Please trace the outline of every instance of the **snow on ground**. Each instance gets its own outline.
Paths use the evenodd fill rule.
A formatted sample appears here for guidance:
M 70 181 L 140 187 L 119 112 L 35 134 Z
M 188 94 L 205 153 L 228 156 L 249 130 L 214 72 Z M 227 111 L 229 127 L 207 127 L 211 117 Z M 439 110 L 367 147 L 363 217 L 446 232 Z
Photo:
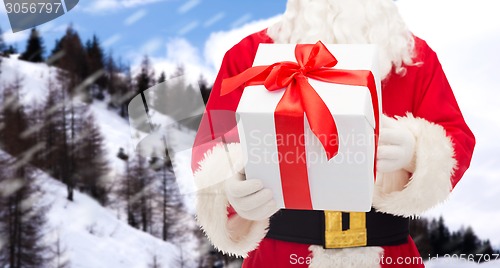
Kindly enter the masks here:
M 195 213 L 195 190 L 196 188 L 193 175 L 191 168 L 191 159 L 192 151 L 191 149 L 194 142 L 195 132 L 191 130 L 184 130 L 182 131 L 173 129 L 172 134 L 170 137 L 169 143 L 172 147 L 171 151 L 175 153 L 173 158 L 174 170 L 179 188 L 179 192 L 183 195 L 188 209 L 191 213 Z
M 63 253 L 62 259 L 70 262 L 71 267 L 82 268 L 106 268 L 113 267 L 146 268 L 156 254 L 158 262 L 164 267 L 176 267 L 175 262 L 180 250 L 175 246 L 129 226 L 123 219 L 119 219 L 115 213 L 109 209 L 103 207 L 92 198 L 77 191 L 74 192 L 74 202 L 69 202 L 66 197 L 67 192 L 64 184 L 52 178 L 41 171 L 36 171 L 35 183 L 40 189 L 42 193 L 34 205 L 46 206 L 48 210 L 45 214 L 47 221 L 44 231 L 44 242 L 50 246 L 54 246 L 59 237 Z M 0 150 L 0 156 L 9 156 L 4 152 Z
M 101 206 L 94 199 L 75 191 L 74 202 L 69 202 L 66 198 L 66 189 L 65 184 L 43 175 L 38 178 L 44 192 L 44 202 L 50 203 L 51 207 L 47 214 L 49 228 L 52 232 L 52 238 L 58 233 L 71 263 L 71 267 L 84 268 L 107 268 L 112 267 L 145 268 L 152 260 L 155 254 L 163 267 L 174 267 L 172 262 L 179 250 L 173 245 L 165 242 L 141 231 L 131 227 L 122 219 L 118 219 L 113 212 Z
M 75 191 L 75 202 L 66 201 L 66 189 L 65 185 L 40 172 L 39 181 L 44 191 L 42 203 L 50 203 L 51 207 L 47 214 L 49 228 L 47 238 L 54 240 L 56 236 L 60 237 L 71 262 L 71 267 L 84 268 L 115 267 L 140 268 L 145 267 L 152 261 L 153 255 L 157 255 L 160 263 L 165 267 L 177 267 L 173 263 L 179 251 L 177 247 L 131 227 L 127 223 L 120 208 L 103 208 L 94 199 Z M 131 132 L 128 122 L 119 116 L 116 111 L 107 109 L 107 103 L 100 101 L 94 101 L 90 108 L 105 140 L 104 143 L 111 170 L 109 176 L 110 180 L 115 180 L 124 172 L 125 163 L 116 156 L 120 148 L 124 148 L 126 153 L 130 155 L 134 154 L 132 143 Z M 21 100 L 25 105 L 41 104 L 45 101 L 47 94 L 47 81 L 50 76 L 55 80 L 57 69 L 42 63 L 37 64 L 21 61 L 14 58 L 2 58 L 0 80 L 1 86 L 7 86 L 15 81 L 17 76 L 22 79 Z M 194 131 L 173 129 L 171 146 L 180 153 L 175 156 L 176 174 L 182 192 L 193 192 L 193 186 L 190 164 L 191 147 L 194 139 Z M 191 242 L 183 244 L 184 257 L 191 258 L 195 251 L 196 242 L 193 238 Z M 186 195 L 187 208 L 194 212 L 194 202 L 191 195 Z
M 125 162 L 117 157 L 120 148 L 123 148 L 127 154 L 131 155 L 133 152 L 130 146 L 131 135 L 129 124 L 113 110 L 109 110 L 106 103 L 101 101 L 95 101 L 91 106 L 90 104 L 90 109 L 93 114 L 100 131 L 103 136 L 105 141 L 104 144 L 111 170 L 110 177 L 112 179 L 123 173 L 125 169 Z
M 111 170 L 108 176 L 112 182 L 125 170 L 125 162 L 117 157 L 119 149 L 123 148 L 127 154 L 133 155 L 135 149 L 132 143 L 132 133 L 129 123 L 118 115 L 116 111 L 108 109 L 106 102 L 96 100 L 89 106 L 105 140 L 104 144 L 108 157 Z M 31 63 L 19 60 L 14 54 L 11 58 L 2 58 L 0 78 L 0 82 L 2 86 L 7 86 L 14 82 L 19 76 L 22 86 L 21 92 L 22 102 L 27 105 L 41 104 L 45 101 L 48 92 L 47 87 L 49 77 L 56 80 L 57 68 L 50 67 L 43 63 Z M 193 143 L 195 132 L 190 130 L 185 129 L 179 130 L 172 127 L 169 138 L 171 139 L 168 145 L 172 147 L 172 152 L 177 152 L 174 157 L 175 172 L 178 180 L 181 193 L 186 195 L 187 206 L 190 211 L 194 211 L 194 201 L 193 197 L 194 187 L 194 182 L 192 176 L 190 161 L 191 157 L 191 147 Z
M 11 55 L 12 58 L 2 58 L 0 78 L 0 86 L 4 87 L 13 83 L 17 77 L 21 79 L 22 88 L 21 90 L 22 102 L 25 104 L 34 104 L 35 102 L 39 104 L 43 103 L 47 95 L 47 82 L 49 77 L 55 80 L 57 68 L 49 67 L 44 63 L 34 63 L 18 60 L 16 55 Z

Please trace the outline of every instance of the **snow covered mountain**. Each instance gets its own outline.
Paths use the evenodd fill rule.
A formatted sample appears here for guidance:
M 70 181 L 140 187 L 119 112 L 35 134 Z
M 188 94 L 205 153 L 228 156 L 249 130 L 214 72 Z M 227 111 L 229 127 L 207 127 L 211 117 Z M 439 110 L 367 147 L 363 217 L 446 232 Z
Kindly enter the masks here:
M 97 202 L 86 195 L 75 192 L 75 202 L 69 202 L 66 198 L 66 185 L 45 175 L 40 175 L 37 179 L 44 193 L 42 202 L 46 202 L 51 205 L 47 214 L 48 226 L 46 230 L 51 234 L 47 238 L 59 236 L 63 247 L 66 251 L 67 257 L 72 267 L 90 268 L 129 267 L 145 267 L 152 262 L 155 255 L 158 262 L 162 267 L 172 267 L 179 249 L 175 246 L 129 226 L 123 219 L 119 219 L 114 212 L 103 207 Z
M 35 183 L 42 189 L 41 203 L 47 204 L 49 208 L 46 214 L 47 224 L 43 231 L 46 242 L 50 244 L 59 239 L 64 252 L 64 258 L 68 260 L 72 267 L 85 268 L 107 268 L 112 267 L 145 268 L 156 260 L 157 267 L 176 267 L 181 253 L 183 258 L 193 260 L 198 256 L 194 247 L 197 245 L 195 241 L 184 243 L 182 249 L 171 243 L 165 242 L 151 235 L 129 226 L 125 215 L 119 205 L 104 207 L 90 197 L 75 190 L 74 202 L 66 200 L 66 186 L 61 182 L 38 170 Z M 21 96 L 21 102 L 28 107 L 42 104 L 48 94 L 47 85 L 48 77 L 55 79 L 57 69 L 42 63 L 36 64 L 18 60 L 13 58 L 3 58 L 0 67 L 0 83 L 4 87 L 18 80 L 22 81 Z M 130 129 L 127 121 L 122 118 L 114 111 L 108 110 L 105 102 L 96 101 L 89 106 L 105 139 L 104 143 L 110 168 L 109 178 L 116 178 L 124 172 L 125 162 L 116 157 L 120 147 L 124 149 L 130 153 L 134 153 L 130 145 Z M 179 132 L 176 140 L 188 144 L 193 141 L 194 133 L 183 133 Z M 184 171 L 184 177 L 180 176 L 177 181 L 191 182 L 189 173 Z M 189 163 L 190 154 L 185 154 L 177 161 L 181 163 Z M 192 211 L 192 199 L 187 207 Z M 195 264 L 188 262 L 188 268 Z M 0 150 L 0 155 L 8 154 Z M 186 148 L 182 143 L 181 147 Z

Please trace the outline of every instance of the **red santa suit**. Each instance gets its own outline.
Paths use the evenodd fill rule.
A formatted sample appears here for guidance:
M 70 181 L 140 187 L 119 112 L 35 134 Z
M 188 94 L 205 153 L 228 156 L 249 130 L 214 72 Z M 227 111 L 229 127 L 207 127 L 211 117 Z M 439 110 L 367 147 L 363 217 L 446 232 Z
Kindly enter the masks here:
M 230 207 L 224 191 L 223 180 L 243 166 L 236 127 L 235 113 L 244 87 L 222 97 L 220 93 L 222 80 L 236 75 L 251 67 L 260 43 L 274 43 L 264 30 L 245 38 L 226 53 L 212 91 L 193 149 L 193 168 L 199 189 L 197 205 L 197 215 L 199 223 L 214 245 L 221 251 L 245 257 L 242 267 L 424 267 L 418 259 L 419 253 L 411 237 L 401 244 L 337 249 L 326 249 L 319 245 L 289 242 L 266 237 L 269 226 L 269 219 L 261 221 L 247 221 L 239 217 Z M 399 122 L 409 128 L 416 138 L 414 168 L 412 173 L 403 170 L 391 173 L 377 174 L 373 203 L 375 211 L 405 217 L 420 214 L 445 200 L 469 166 L 475 142 L 474 137 L 465 122 L 435 52 L 422 40 L 415 36 L 415 65 L 406 66 L 406 75 L 400 75 L 393 72 L 384 79 L 382 86 L 383 113 L 390 117 L 397 117 Z M 225 164 L 229 154 L 231 167 Z M 219 144 L 226 143 L 225 147 Z

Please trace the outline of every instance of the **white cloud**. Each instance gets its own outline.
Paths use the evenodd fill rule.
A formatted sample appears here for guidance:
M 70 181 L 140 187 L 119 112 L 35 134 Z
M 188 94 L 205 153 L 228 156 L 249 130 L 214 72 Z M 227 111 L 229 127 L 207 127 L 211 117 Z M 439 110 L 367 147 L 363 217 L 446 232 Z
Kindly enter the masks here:
M 146 16 L 147 12 L 145 9 L 141 9 L 135 12 L 125 19 L 124 24 L 124 25 L 129 26 L 135 23 L 141 19 Z
M 102 13 L 107 13 L 114 12 L 121 9 L 130 8 L 134 8 L 140 6 L 147 5 L 159 2 L 168 1 L 166 0 L 93 0 L 87 5 L 82 9 L 89 13 L 93 13 L 97 14 Z
M 102 43 L 104 47 L 109 47 L 118 42 L 122 37 L 120 34 L 114 34 L 103 41 L 103 43 Z
M 217 22 L 221 20 L 225 17 L 225 13 L 223 12 L 221 12 L 216 14 L 207 20 L 205 22 L 202 26 L 206 28 L 211 26 Z
M 4 31 L 3 36 L 4 41 L 8 44 L 20 42 L 24 42 L 28 38 L 29 34 L 29 31 L 23 31 L 15 33 L 14 33 L 11 31 Z
M 169 41 L 166 46 L 166 58 L 154 58 L 153 61 L 155 65 L 155 69 L 159 72 L 164 71 L 171 74 L 180 65 L 184 66 L 187 78 L 191 81 L 197 81 L 200 75 L 202 74 L 206 77 L 211 78 L 215 76 L 215 72 L 204 64 L 199 49 L 189 43 L 186 39 L 180 38 L 176 38 Z
M 201 4 L 201 0 L 190 0 L 186 2 L 186 3 L 179 7 L 178 12 L 178 13 L 182 14 L 186 13 L 200 4 Z
M 55 33 L 60 34 L 65 33 L 70 24 L 62 23 L 55 23 L 53 20 L 48 22 L 41 25 L 37 26 L 37 29 L 42 35 L 47 34 Z M 30 29 L 14 33 L 10 29 L 6 30 L 7 29 L 1 29 L 4 30 L 3 37 L 6 43 L 10 44 L 11 43 L 17 43 L 26 41 L 28 38 L 30 33 Z M 73 29 L 74 29 L 78 32 L 84 32 L 86 29 L 79 24 L 72 24 Z
M 445 46 L 458 41 L 482 36 L 500 28 L 500 18 L 497 11 L 500 9 L 500 3 L 496 0 L 477 0 L 473 1 L 467 0 L 401 0 L 396 2 L 399 7 L 400 11 L 411 29 L 415 34 L 431 41 L 431 45 L 441 46 Z
M 70 26 L 75 30 L 80 33 L 85 31 L 85 28 L 79 24 L 75 24 L 71 23 L 68 24 L 64 23 L 57 24 L 52 21 L 50 22 L 42 25 L 41 29 L 42 33 L 50 33 L 48 32 L 55 33 L 65 33 L 68 28 Z
M 0 3 L 0 14 L 3 15 L 5 14 L 6 16 L 7 12 L 5 8 L 5 5 L 1 5 Z
M 243 25 L 252 19 L 252 14 L 250 13 L 248 13 L 241 16 L 241 17 L 234 21 L 231 25 L 232 28 L 237 28 Z
M 180 35 L 184 35 L 195 29 L 199 26 L 199 22 L 195 20 L 196 21 L 192 21 L 180 29 L 179 28 L 178 34 Z
M 227 50 L 228 50 L 242 39 L 248 35 L 255 32 L 262 30 L 278 21 L 281 16 L 277 16 L 267 19 L 259 20 L 248 23 L 244 25 L 239 28 L 226 31 L 213 32 L 209 37 L 205 44 L 204 54 L 205 60 L 209 66 L 215 70 L 219 69 L 222 62 L 222 59 Z
M 128 58 L 131 59 L 134 73 L 138 71 L 140 63 L 144 55 L 153 53 L 146 53 L 147 49 L 151 50 L 153 48 L 156 50 L 163 46 L 165 49 L 165 56 L 161 57 L 151 57 L 150 59 L 157 76 L 163 71 L 168 75 L 170 75 L 174 73 L 178 66 L 184 66 L 186 77 L 193 82 L 197 81 L 201 74 L 211 79 L 215 76 L 214 70 L 206 66 L 203 61 L 199 49 L 194 46 L 185 39 L 183 38 L 174 38 L 165 43 L 159 39 L 152 39 L 145 44 L 139 49 L 128 55 Z
M 191 81 L 197 81 L 201 73 L 211 84 L 215 79 L 216 74 L 222 60 L 222 58 L 226 51 L 246 36 L 252 33 L 262 30 L 278 20 L 278 16 L 268 19 L 260 20 L 248 23 L 237 29 L 212 33 L 206 42 L 203 53 L 185 38 L 174 38 L 165 43 L 166 51 L 165 57 L 156 57 L 150 58 L 158 75 L 162 70 L 171 75 L 176 69 L 179 64 L 185 67 L 187 77 Z M 139 49 L 129 53 L 128 58 L 132 60 L 134 66 L 138 66 L 143 56 L 148 49 L 143 49 L 146 47 L 151 47 L 153 43 L 155 50 L 160 44 L 158 39 L 153 39 L 148 42 Z M 197 21 L 195 26 L 188 27 L 198 27 Z
M 141 54 L 142 55 L 149 55 L 154 54 L 161 48 L 163 43 L 161 38 L 152 38 L 146 42 L 140 47 L 137 49 L 137 53 Z

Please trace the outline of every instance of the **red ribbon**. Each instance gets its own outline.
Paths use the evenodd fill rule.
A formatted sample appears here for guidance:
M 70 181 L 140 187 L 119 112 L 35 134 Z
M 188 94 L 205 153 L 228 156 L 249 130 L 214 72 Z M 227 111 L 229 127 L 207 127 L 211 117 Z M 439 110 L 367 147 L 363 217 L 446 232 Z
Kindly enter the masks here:
M 283 96 L 275 110 L 275 117 L 276 131 L 278 140 L 278 152 L 280 156 L 295 155 L 297 160 L 291 163 L 287 161 L 280 161 L 280 172 L 282 183 L 284 200 L 286 208 L 299 209 L 312 209 L 305 154 L 305 146 L 299 146 L 295 144 L 287 144 L 285 136 L 290 134 L 299 135 L 299 145 L 304 145 L 304 112 L 308 120 L 312 131 L 322 144 L 328 160 L 334 157 L 338 152 L 338 132 L 333 116 L 324 102 L 308 81 L 308 77 L 324 82 L 356 86 L 363 86 L 368 88 L 371 95 L 375 118 L 375 144 L 376 146 L 379 129 L 379 108 L 374 75 L 368 70 L 349 70 L 331 69 L 339 63 L 321 41 L 314 45 L 310 44 L 300 44 L 296 46 L 295 51 L 296 62 L 279 62 L 269 66 L 257 66 L 250 68 L 236 76 L 222 80 L 221 95 L 226 95 L 243 86 L 264 85 L 268 91 L 274 91 L 286 88 Z

